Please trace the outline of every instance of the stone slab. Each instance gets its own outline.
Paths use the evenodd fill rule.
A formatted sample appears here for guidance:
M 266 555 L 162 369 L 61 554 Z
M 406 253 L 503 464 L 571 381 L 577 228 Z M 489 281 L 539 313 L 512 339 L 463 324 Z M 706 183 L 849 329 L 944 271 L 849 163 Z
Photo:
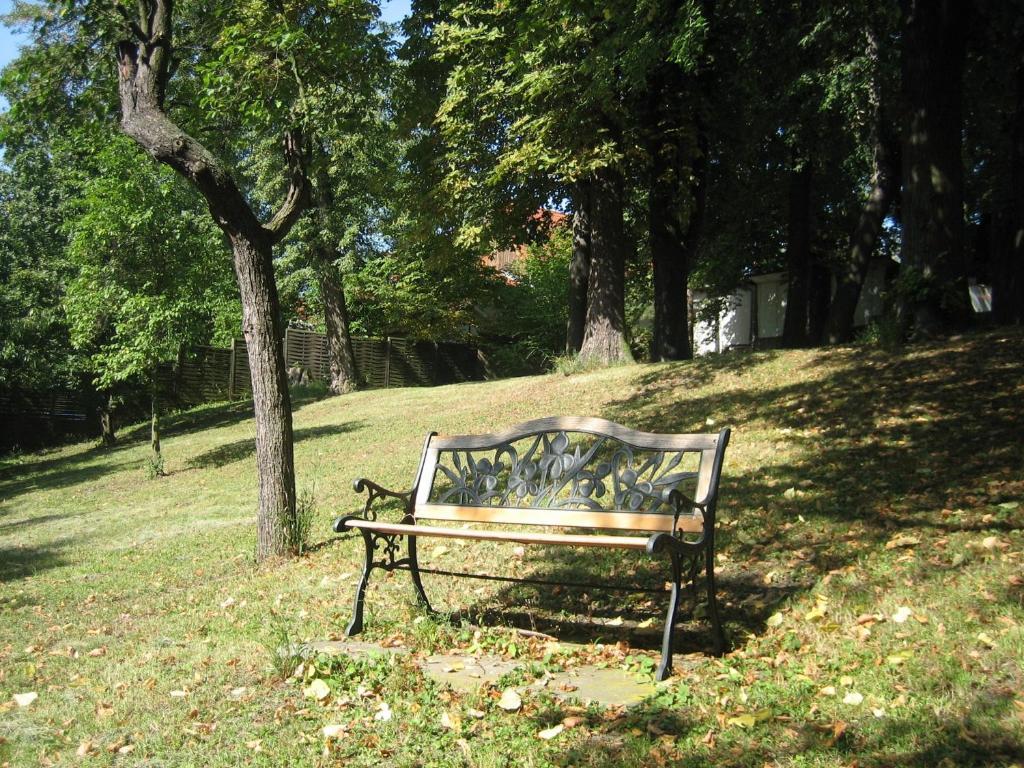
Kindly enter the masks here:
M 639 704 L 657 691 L 657 685 L 652 682 L 641 682 L 633 675 L 619 668 L 601 668 L 591 665 L 582 665 L 565 671 L 547 674 L 544 678 L 515 688 L 521 693 L 546 691 L 557 698 L 610 707 L 631 706 Z M 457 654 L 434 654 L 418 662 L 426 675 L 441 684 L 462 692 L 472 692 L 483 686 L 493 685 L 503 676 L 523 666 L 525 662 L 484 655 L 472 656 Z M 306 652 L 356 655 L 410 653 L 407 648 L 384 647 L 378 644 L 346 640 L 316 642 L 305 645 Z

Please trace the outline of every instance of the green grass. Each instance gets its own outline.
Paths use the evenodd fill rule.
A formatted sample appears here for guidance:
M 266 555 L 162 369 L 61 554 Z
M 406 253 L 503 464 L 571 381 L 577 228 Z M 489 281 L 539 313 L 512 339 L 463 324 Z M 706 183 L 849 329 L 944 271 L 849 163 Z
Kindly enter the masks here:
M 303 558 L 255 567 L 253 426 L 244 404 L 209 406 L 165 420 L 165 477 L 147 480 L 148 447 L 141 430 L 112 451 L 84 445 L 10 459 L 0 466 L 0 764 L 193 766 L 412 765 L 958 766 L 1024 764 L 1024 334 L 1004 330 L 892 353 L 861 348 L 729 355 L 690 363 L 652 365 L 428 389 L 376 391 L 297 403 L 295 416 L 298 486 L 317 496 L 310 548 Z M 330 518 L 359 505 L 350 480 L 361 474 L 395 488 L 409 485 L 426 432 L 474 433 L 553 413 L 598 415 L 654 432 L 734 430 L 723 479 L 719 549 L 720 595 L 734 651 L 720 660 L 707 655 L 707 623 L 693 620 L 681 633 L 676 677 L 636 711 L 608 712 L 531 695 L 517 714 L 496 707 L 497 689 L 463 696 L 422 677 L 414 654 L 461 648 L 523 657 L 524 678 L 590 660 L 644 672 L 657 652 L 661 600 L 426 577 L 427 591 L 441 607 L 473 618 L 487 628 L 420 618 L 405 574 L 375 575 L 369 596 L 366 638 L 404 644 L 414 655 L 354 661 L 327 657 L 307 659 L 298 678 L 278 648 L 340 635 L 348 617 L 363 545 L 329 533 Z M 447 542 L 422 546 L 426 561 L 442 568 L 661 579 L 664 574 L 629 555 L 531 548 L 518 559 L 507 545 Z M 577 648 L 517 637 L 507 626 L 535 628 L 585 643 Z M 309 680 L 323 679 L 332 691 L 323 702 L 303 695 Z M 536 735 L 569 716 L 575 725 L 549 741 Z M 35 703 L 18 708 L 12 696 L 36 691 Z M 619 616 L 628 619 L 622 628 L 586 622 Z M 627 628 L 652 617 L 650 630 Z

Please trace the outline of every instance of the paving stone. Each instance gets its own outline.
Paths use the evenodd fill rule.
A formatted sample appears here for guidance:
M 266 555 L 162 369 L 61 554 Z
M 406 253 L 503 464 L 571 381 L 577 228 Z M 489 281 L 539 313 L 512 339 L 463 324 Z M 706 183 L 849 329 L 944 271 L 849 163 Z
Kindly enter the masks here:
M 515 688 L 521 693 L 546 691 L 557 698 L 568 700 L 572 699 L 611 707 L 636 705 L 655 693 L 658 687 L 652 682 L 639 682 L 635 676 L 621 669 L 584 665 L 561 672 L 549 674 L 545 678 Z M 472 692 L 495 683 L 503 676 L 523 666 L 524 662 L 491 656 L 472 656 L 457 654 L 434 654 L 419 662 L 424 674 L 441 684 L 462 692 Z M 386 648 L 377 644 L 345 640 L 310 643 L 305 646 L 307 653 L 330 653 L 358 655 L 408 653 L 406 648 Z

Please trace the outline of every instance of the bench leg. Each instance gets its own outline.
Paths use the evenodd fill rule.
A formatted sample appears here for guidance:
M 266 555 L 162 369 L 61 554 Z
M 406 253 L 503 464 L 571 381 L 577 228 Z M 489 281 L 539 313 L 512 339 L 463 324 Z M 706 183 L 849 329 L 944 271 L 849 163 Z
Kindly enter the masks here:
M 429 613 L 434 613 L 426 594 L 421 579 L 418 565 L 417 548 L 417 537 L 413 536 L 408 536 L 409 569 L 419 602 L 424 609 Z
M 708 606 L 708 613 L 712 624 L 713 636 L 713 647 L 715 655 L 722 655 L 726 649 L 726 641 L 719 614 L 717 603 L 714 570 L 714 552 L 712 547 L 708 547 L 706 551 L 706 571 Z
M 672 575 L 673 579 L 671 592 L 663 635 L 662 652 L 662 657 L 655 678 L 658 682 L 664 680 L 670 675 L 672 667 L 673 639 L 681 587 L 681 567 L 679 554 L 674 551 L 671 554 Z
M 360 633 L 363 628 L 363 613 L 365 593 L 370 573 L 374 566 L 373 556 L 374 544 L 371 533 L 366 528 L 360 528 L 360 532 L 363 538 L 365 547 L 365 559 L 363 572 L 357 588 L 354 604 L 352 618 L 346 630 L 346 636 L 353 636 Z

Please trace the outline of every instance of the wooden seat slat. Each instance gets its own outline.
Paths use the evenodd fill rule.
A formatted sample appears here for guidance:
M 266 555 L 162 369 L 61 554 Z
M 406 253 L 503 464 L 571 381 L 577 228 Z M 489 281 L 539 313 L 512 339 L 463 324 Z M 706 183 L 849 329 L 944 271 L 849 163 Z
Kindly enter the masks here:
M 415 507 L 414 516 L 417 520 L 434 520 L 439 521 L 551 526 L 571 528 L 587 528 L 630 531 L 671 532 L 673 528 L 673 515 L 668 513 L 657 513 L 602 511 L 551 508 L 466 506 L 438 504 L 420 504 Z M 681 515 L 677 529 L 689 533 L 702 533 L 704 520 L 698 515 Z
M 350 520 L 348 524 L 349 528 L 364 528 L 382 533 L 414 536 L 418 537 L 429 536 L 459 539 L 490 540 L 530 544 L 551 544 L 590 547 L 633 549 L 645 549 L 649 537 L 637 537 L 587 534 L 551 534 L 508 531 L 461 529 L 428 526 L 416 524 L 399 524 L 357 520 Z

